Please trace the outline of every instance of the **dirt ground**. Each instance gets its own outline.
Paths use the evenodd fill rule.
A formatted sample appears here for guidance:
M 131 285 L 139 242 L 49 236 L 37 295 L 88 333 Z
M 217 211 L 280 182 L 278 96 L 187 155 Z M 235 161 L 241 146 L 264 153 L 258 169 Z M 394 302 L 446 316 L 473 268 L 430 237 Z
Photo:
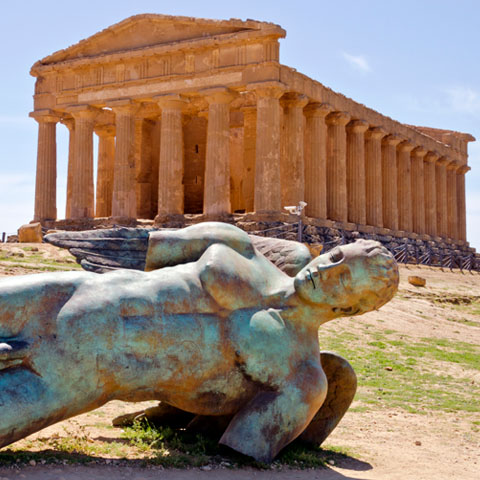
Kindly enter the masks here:
M 141 468 L 120 460 L 113 455 L 102 455 L 85 465 L 47 465 L 0 467 L 0 480 L 22 478 L 42 480 L 113 479 L 145 480 L 150 479 L 245 479 L 249 478 L 270 479 L 303 479 L 338 480 L 358 479 L 371 480 L 478 480 L 480 476 L 480 427 L 480 416 L 478 412 L 448 412 L 429 409 L 422 414 L 410 413 L 405 409 L 378 406 L 372 411 L 353 410 L 347 414 L 327 441 L 328 445 L 340 446 L 350 453 L 334 465 L 313 470 L 294 470 L 283 467 L 265 471 L 253 469 L 233 469 L 214 466 L 180 470 L 157 467 Z M 362 325 L 361 332 L 351 320 L 339 320 L 323 327 L 331 333 L 338 329 L 349 329 L 361 336 L 366 328 L 394 331 L 411 339 L 436 338 L 480 346 L 480 316 L 446 308 L 444 303 L 456 305 L 465 301 L 477 301 L 480 297 L 480 275 L 448 271 L 427 267 L 402 266 L 399 294 L 388 304 L 378 311 L 356 318 Z M 110 420 L 119 414 L 137 410 L 139 406 L 120 402 L 111 402 L 100 409 L 50 427 L 16 444 L 20 448 L 28 449 L 36 439 L 51 436 L 86 435 L 90 438 L 106 440 L 119 438 L 120 430 L 110 428 Z M 448 374 L 468 378 L 472 385 L 480 385 L 480 357 L 476 369 L 470 370 L 454 363 L 448 363 Z M 0 261 L 0 276 L 32 273 L 32 269 Z M 68 266 L 69 258 L 49 245 L 37 245 L 49 257 L 58 258 Z M 426 287 L 414 287 L 406 281 L 409 275 L 418 275 L 427 279 Z M 0 248 L 3 252 L 16 250 L 19 246 L 1 244 Z

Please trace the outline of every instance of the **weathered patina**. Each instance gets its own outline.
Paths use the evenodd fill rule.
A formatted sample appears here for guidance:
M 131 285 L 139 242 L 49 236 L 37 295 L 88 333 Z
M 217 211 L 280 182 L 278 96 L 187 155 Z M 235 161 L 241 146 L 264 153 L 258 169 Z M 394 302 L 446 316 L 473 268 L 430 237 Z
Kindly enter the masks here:
M 398 285 L 398 272 L 391 254 L 377 242 L 363 241 L 341 246 L 313 260 L 293 278 L 282 272 L 254 248 L 248 235 L 234 226 L 218 223 L 204 223 L 176 231 L 160 231 L 151 234 L 147 259 L 147 271 L 119 270 L 101 275 L 89 272 L 48 273 L 0 280 L 0 403 L 2 410 L 0 425 L 0 446 L 6 445 L 56 422 L 96 408 L 113 399 L 136 401 L 157 399 L 173 407 L 198 415 L 231 416 L 230 422 L 219 441 L 260 461 L 271 461 L 280 450 L 305 430 L 327 397 L 327 378 L 319 358 L 318 329 L 322 323 L 341 316 L 360 314 L 379 307 L 392 297 Z

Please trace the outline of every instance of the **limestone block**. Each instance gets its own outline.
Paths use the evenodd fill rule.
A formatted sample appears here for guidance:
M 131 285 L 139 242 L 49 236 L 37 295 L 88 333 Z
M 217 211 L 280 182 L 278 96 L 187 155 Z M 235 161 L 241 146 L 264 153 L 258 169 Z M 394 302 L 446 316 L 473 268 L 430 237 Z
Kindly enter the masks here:
M 426 279 L 422 277 L 416 276 L 409 276 L 408 279 L 408 281 L 411 285 L 423 287 L 426 285 Z
M 21 226 L 18 230 L 18 241 L 21 243 L 42 243 L 43 239 L 41 227 L 41 223 L 35 222 L 36 223 L 26 224 Z

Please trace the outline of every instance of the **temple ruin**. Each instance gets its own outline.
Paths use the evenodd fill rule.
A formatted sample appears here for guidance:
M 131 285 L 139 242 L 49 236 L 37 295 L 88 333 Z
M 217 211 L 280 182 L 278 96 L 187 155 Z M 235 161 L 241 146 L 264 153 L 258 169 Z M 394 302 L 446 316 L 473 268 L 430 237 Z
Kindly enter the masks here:
M 158 223 L 191 214 L 201 219 L 254 212 L 257 219 L 281 219 L 286 207 L 306 201 L 305 217 L 310 224 L 408 238 L 435 239 L 459 246 L 466 245 L 465 173 L 469 170 L 467 144 L 475 140 L 470 134 L 402 124 L 330 89 L 279 61 L 279 41 L 286 33 L 279 25 L 251 20 L 212 20 L 151 14 L 132 16 L 70 47 L 48 56 L 34 64 L 30 72 L 36 78 L 33 116 L 39 127 L 34 220 L 48 226 L 58 225 L 56 202 L 56 126 L 61 123 L 70 131 L 66 209 L 62 226 L 87 225 L 92 218 L 107 218 L 116 222 L 150 218 Z M 95 186 L 93 136 L 98 135 L 98 156 Z

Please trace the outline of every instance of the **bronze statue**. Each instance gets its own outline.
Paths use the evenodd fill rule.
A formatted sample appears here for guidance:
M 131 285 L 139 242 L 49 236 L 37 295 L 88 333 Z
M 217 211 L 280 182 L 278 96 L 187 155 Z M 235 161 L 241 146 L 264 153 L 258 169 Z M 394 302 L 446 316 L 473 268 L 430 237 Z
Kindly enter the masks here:
M 328 381 L 320 360 L 318 329 L 321 324 L 340 316 L 357 315 L 380 307 L 394 295 L 398 282 L 398 271 L 392 255 L 378 243 L 364 240 L 341 246 L 313 260 L 292 277 L 281 271 L 256 249 L 247 233 L 231 225 L 219 223 L 203 223 L 179 230 L 151 232 L 146 264 L 148 272 L 119 270 L 101 275 L 89 272 L 48 273 L 0 279 L 0 403 L 2 410 L 0 425 L 0 446 L 4 446 L 54 423 L 96 408 L 113 399 L 132 401 L 157 400 L 172 407 L 201 416 L 221 416 L 230 420 L 219 442 L 261 461 L 270 462 L 282 448 L 304 432 L 319 437 L 339 419 L 326 417 L 321 407 L 327 397 Z

